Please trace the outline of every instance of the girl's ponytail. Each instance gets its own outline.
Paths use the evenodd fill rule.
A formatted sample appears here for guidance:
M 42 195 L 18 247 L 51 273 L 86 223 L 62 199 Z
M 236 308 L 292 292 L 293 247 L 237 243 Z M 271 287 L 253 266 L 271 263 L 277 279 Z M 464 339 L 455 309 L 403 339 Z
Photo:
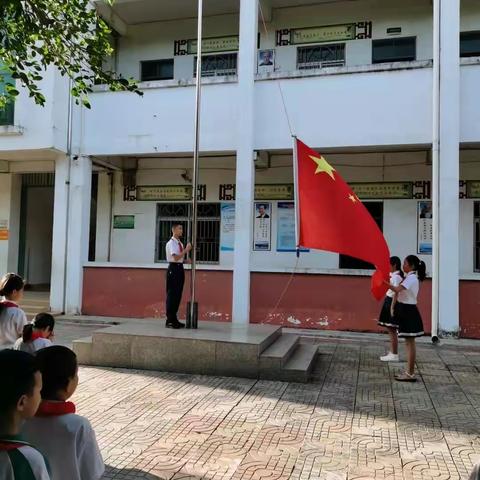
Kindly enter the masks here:
M 24 287 L 24 280 L 19 276 L 13 273 L 6 273 L 0 280 L 0 297 L 7 297 L 15 291 L 21 291 Z M 6 307 L 0 303 L 0 315 Z
M 421 260 L 419 260 L 419 263 L 417 269 L 417 276 L 419 280 L 419 281 L 423 282 L 425 280 L 426 276 L 426 263 Z
M 23 342 L 27 343 L 31 341 L 33 333 L 33 324 L 28 324 L 24 326 L 22 334 L 22 338 Z

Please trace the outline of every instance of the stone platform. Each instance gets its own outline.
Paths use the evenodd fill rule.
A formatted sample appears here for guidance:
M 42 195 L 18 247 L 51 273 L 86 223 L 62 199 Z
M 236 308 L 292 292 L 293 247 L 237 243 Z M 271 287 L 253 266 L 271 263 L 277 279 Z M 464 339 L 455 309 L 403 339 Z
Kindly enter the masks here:
M 117 367 L 183 373 L 215 375 L 302 382 L 308 382 L 317 354 L 318 347 L 311 344 L 301 344 L 299 335 L 283 334 L 281 327 L 256 324 L 244 325 L 216 322 L 201 322 L 197 330 L 175 330 L 165 328 L 164 321 L 139 319 L 134 321 L 97 330 L 89 337 L 74 341 L 72 346 L 82 365 Z

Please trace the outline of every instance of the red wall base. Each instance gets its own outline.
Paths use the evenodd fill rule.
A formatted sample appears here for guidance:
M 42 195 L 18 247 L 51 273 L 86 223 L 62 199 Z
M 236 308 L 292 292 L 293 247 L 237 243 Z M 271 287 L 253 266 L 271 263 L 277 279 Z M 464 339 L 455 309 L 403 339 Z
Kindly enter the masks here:
M 376 324 L 381 305 L 370 296 L 370 277 L 297 274 L 251 273 L 251 323 L 267 323 L 289 327 L 329 330 L 341 330 L 371 332 L 384 331 Z M 165 317 L 165 270 L 137 268 L 96 268 L 88 267 L 84 269 L 83 314 L 90 315 L 121 317 Z M 197 271 L 197 286 L 200 320 L 231 321 L 232 301 L 232 271 Z M 467 338 L 480 338 L 480 322 L 478 315 L 480 304 L 480 282 L 462 281 L 460 285 L 460 336 Z M 419 306 L 424 322 L 425 332 L 431 332 L 431 282 L 427 280 L 421 287 Z M 185 307 L 189 294 L 189 276 L 188 272 L 180 314 L 181 319 L 185 317 Z
M 298 274 L 293 276 L 282 274 L 266 274 L 254 273 L 252 277 L 252 306 L 251 323 L 270 323 L 284 326 L 328 330 L 343 330 L 369 332 L 379 332 L 385 330 L 377 326 L 377 320 L 382 304 L 374 300 L 370 293 L 370 277 Z M 419 305 L 424 322 L 425 331 L 430 331 L 431 287 L 429 282 L 424 282 L 419 301 Z M 280 300 L 280 295 L 285 291 L 284 297 Z M 280 301 L 276 310 L 273 307 Z M 284 288 L 291 282 L 287 290 Z
M 166 270 L 137 268 L 84 268 L 83 298 L 82 313 L 86 315 L 108 316 L 117 317 L 158 318 L 165 317 L 165 305 L 166 291 L 165 280 Z M 232 273 L 220 271 L 197 271 L 197 295 L 199 306 L 199 319 L 204 320 L 231 321 L 232 299 Z M 189 299 L 190 283 L 190 275 L 187 271 L 183 298 L 179 313 L 179 318 L 185 318 L 185 307 Z

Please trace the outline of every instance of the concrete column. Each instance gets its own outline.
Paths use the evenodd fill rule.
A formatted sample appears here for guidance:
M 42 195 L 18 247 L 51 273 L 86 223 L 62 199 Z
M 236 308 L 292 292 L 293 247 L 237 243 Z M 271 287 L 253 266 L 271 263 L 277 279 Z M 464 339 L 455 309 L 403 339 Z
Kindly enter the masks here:
M 432 300 L 432 335 L 436 335 L 436 326 L 439 333 L 456 333 L 459 328 L 459 191 L 460 89 L 459 41 L 460 27 L 460 0 L 434 0 L 434 87 L 433 122 L 434 126 L 432 156 L 432 195 L 434 220 Z
M 252 232 L 253 226 L 252 215 L 255 175 L 253 158 L 254 152 L 254 84 L 256 65 L 258 14 L 257 0 L 240 0 L 240 44 L 238 66 L 238 140 L 236 166 L 236 199 L 233 286 L 233 299 L 232 322 L 245 324 L 249 323 L 250 309 L 250 261 L 252 246 Z
M 8 173 L 2 173 L 0 176 L 0 229 L 9 229 L 10 225 L 10 216 L 11 194 L 11 185 L 12 175 Z M 7 239 L 0 238 L 0 272 L 7 272 L 10 237 Z M 0 273 L 0 276 L 4 274 Z
M 66 283 L 65 294 L 65 313 L 72 314 L 81 314 L 83 279 L 83 268 L 88 259 L 90 216 L 92 172 L 92 163 L 90 157 L 86 156 L 74 157 L 71 163 L 70 182 L 70 193 L 68 226 Z
M 58 156 L 55 162 L 54 210 L 53 221 L 52 250 L 51 285 L 50 296 L 50 307 L 53 312 L 64 312 L 64 293 L 65 271 L 66 237 L 67 219 L 69 183 L 69 157 L 63 154 Z

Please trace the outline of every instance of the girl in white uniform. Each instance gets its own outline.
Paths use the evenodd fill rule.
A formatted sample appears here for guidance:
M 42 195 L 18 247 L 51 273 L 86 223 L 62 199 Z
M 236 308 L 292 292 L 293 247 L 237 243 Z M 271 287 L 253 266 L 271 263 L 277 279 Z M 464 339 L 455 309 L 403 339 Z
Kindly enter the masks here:
M 393 314 L 393 309 L 396 298 L 395 292 L 389 288 L 379 317 L 378 325 L 387 328 L 390 338 L 390 352 L 380 358 L 381 361 L 388 362 L 393 361 L 397 363 L 399 359 L 398 352 L 398 325 Z M 401 269 L 401 259 L 395 255 L 390 258 L 390 266 L 391 270 L 390 277 L 390 285 L 398 286 L 403 281 L 404 275 Z
M 99 480 L 104 472 L 104 465 L 94 432 L 88 420 L 81 416 L 75 414 L 75 405 L 68 400 L 74 393 L 78 384 L 78 367 L 75 353 L 66 347 L 55 345 L 38 351 L 36 355 L 43 378 L 42 400 L 36 416 L 24 424 L 23 434 L 26 440 L 37 447 L 49 460 L 52 480 Z
M 397 293 L 397 301 L 395 305 L 394 312 L 395 319 L 398 324 L 398 337 L 405 338 L 407 353 L 407 371 L 402 374 L 394 376 L 397 381 L 416 382 L 415 367 L 416 353 L 415 338 L 424 335 L 423 324 L 421 316 L 417 306 L 417 299 L 419 291 L 419 283 L 423 281 L 426 277 L 426 267 L 424 262 L 414 255 L 408 255 L 404 261 L 403 267 L 406 277 L 399 286 L 390 285 L 390 288 Z
M 28 324 L 24 327 L 22 336 L 15 344 L 14 349 L 24 351 L 31 354 L 35 354 L 36 351 L 53 345 L 52 341 L 55 322 L 54 317 L 48 313 L 40 313 L 35 316 L 33 323 Z
M 24 326 L 28 323 L 26 315 L 21 308 L 19 308 L 18 303 L 23 298 L 24 282 L 21 277 L 13 273 L 8 273 L 1 278 L 0 283 L 0 297 L 4 297 L 0 304 L 0 349 L 11 348 L 22 334 Z
M 19 435 L 22 423 L 27 419 L 33 417 L 39 406 L 41 399 L 42 378 L 35 358 L 28 353 L 6 349 L 0 352 L 0 367 L 2 384 L 0 398 L 0 480 L 51 480 L 48 470 L 46 461 L 39 451 L 26 442 Z

